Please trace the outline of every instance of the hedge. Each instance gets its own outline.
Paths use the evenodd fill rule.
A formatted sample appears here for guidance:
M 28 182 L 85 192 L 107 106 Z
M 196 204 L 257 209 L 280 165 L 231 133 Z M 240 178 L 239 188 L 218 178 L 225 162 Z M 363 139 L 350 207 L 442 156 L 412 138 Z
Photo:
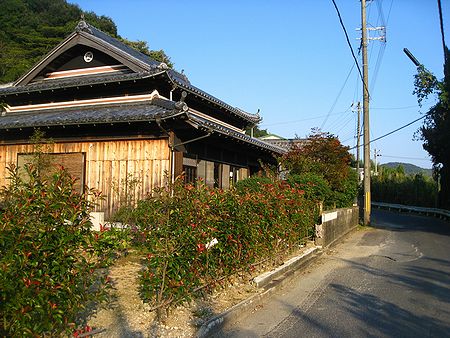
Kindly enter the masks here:
M 133 223 L 134 242 L 139 243 L 145 252 L 145 267 L 140 276 L 141 294 L 144 300 L 159 308 L 163 308 L 172 302 L 189 300 L 196 296 L 199 290 L 215 285 L 221 278 L 235 274 L 240 271 L 251 271 L 256 263 L 264 257 L 295 249 L 313 234 L 314 224 L 318 216 L 318 203 L 305 199 L 303 190 L 280 181 L 269 183 L 265 181 L 251 183 L 255 190 L 238 189 L 222 190 L 209 188 L 200 182 L 197 186 L 183 184 L 181 180 L 177 180 L 173 186 L 155 190 L 152 196 L 138 203 L 137 207 L 127 216 Z

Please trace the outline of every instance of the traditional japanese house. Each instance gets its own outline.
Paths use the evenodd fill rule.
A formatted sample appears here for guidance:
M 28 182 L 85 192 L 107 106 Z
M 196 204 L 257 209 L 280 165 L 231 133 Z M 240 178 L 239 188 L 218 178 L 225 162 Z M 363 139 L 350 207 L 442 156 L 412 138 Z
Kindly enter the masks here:
M 163 185 L 165 181 L 185 172 L 185 179 L 190 182 L 197 178 L 203 178 L 207 185 L 226 188 L 238 180 L 244 178 L 260 170 L 260 163 L 276 164 L 276 158 L 284 149 L 245 135 L 244 130 L 259 123 L 260 117 L 231 106 L 192 85 L 186 76 L 129 47 L 82 20 L 73 32 L 29 71 L 11 85 L 0 88 L 0 101 L 3 107 L 0 115 L 0 186 L 8 184 L 6 168 L 11 162 L 20 166 L 34 149 L 29 139 L 37 127 L 53 140 L 49 150 L 50 156 L 63 165 L 78 178 L 80 190 L 85 186 L 101 190 L 105 198 L 97 208 L 108 216 L 118 207 L 120 197 L 118 191 L 128 189 L 127 180 L 132 179 L 136 183 L 133 190 L 124 193 L 141 199 L 155 187 Z

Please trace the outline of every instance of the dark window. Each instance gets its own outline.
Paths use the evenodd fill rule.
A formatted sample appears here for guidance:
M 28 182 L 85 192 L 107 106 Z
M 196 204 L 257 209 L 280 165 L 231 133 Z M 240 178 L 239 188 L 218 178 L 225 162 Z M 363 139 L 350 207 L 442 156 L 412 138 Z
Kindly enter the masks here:
M 194 184 L 196 180 L 197 176 L 197 169 L 196 167 L 188 166 L 183 166 L 183 170 L 185 174 L 184 177 L 185 183 L 190 183 Z
M 230 186 L 235 185 L 239 178 L 238 179 L 239 168 L 237 167 L 230 166 Z
M 217 163 L 214 163 L 214 188 L 221 188 L 222 186 L 222 165 Z

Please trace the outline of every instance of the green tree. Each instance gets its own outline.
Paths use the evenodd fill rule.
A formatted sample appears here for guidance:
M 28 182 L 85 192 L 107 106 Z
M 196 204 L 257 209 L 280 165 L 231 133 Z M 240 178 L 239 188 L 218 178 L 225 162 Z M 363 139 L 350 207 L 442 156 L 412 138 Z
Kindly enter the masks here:
M 431 94 L 436 94 L 438 101 L 427 113 L 423 124 L 419 130 L 419 136 L 423 143 L 423 148 L 431 155 L 435 172 L 440 178 L 441 189 L 439 195 L 439 207 L 450 209 L 450 118 L 449 114 L 450 76 L 450 53 L 447 47 L 445 49 L 444 78 L 440 81 L 432 74 L 422 66 L 418 66 L 418 72 L 415 76 L 415 89 L 413 93 L 417 95 L 419 104 Z
M 400 165 L 395 168 L 381 167 L 378 176 L 374 176 L 371 181 L 372 200 L 387 203 L 394 203 L 426 207 L 435 207 L 436 199 L 436 184 L 431 177 L 426 176 L 422 173 L 412 174 L 405 174 L 404 166 Z
M 321 175 L 327 180 L 332 189 L 340 189 L 345 179 L 348 175 L 348 169 L 351 162 L 351 156 L 348 151 L 348 147 L 342 145 L 336 136 L 329 133 L 322 132 L 317 129 L 313 129 L 312 132 L 303 143 L 295 147 L 282 157 L 282 162 L 291 174 L 313 173 Z
M 348 151 L 348 147 L 342 145 L 336 136 L 329 133 L 322 132 L 317 129 L 313 129 L 312 132 L 304 142 L 292 149 L 282 157 L 281 162 L 288 171 L 294 181 L 311 181 L 311 175 L 315 176 L 313 186 L 321 186 L 315 182 L 320 182 L 320 178 L 323 178 L 331 190 L 328 194 L 326 187 L 321 187 L 319 191 L 314 191 L 313 194 L 325 198 L 325 206 L 330 207 L 342 207 L 351 205 L 357 193 L 358 181 L 356 173 L 350 166 L 351 162 L 351 156 Z M 294 177 L 297 175 L 301 177 Z
M 129 40 L 124 38 L 120 38 L 121 41 L 129 46 L 150 57 L 157 61 L 162 62 L 164 62 L 168 67 L 173 68 L 173 64 L 169 56 L 162 50 L 150 50 L 150 49 L 147 42 L 139 40 L 135 41 L 131 41 Z
M 111 18 L 104 16 L 99 16 L 93 12 L 85 12 L 77 5 L 71 4 L 64 0 L 2 0 L 0 7 L 0 20 L 1 24 L 0 35 L 0 84 L 14 81 L 26 72 L 53 48 L 72 32 L 83 14 L 87 22 L 101 30 L 161 62 L 165 62 L 170 67 L 174 67 L 169 57 L 162 50 L 154 51 L 149 49 L 147 43 L 142 41 L 131 41 L 120 37 L 117 32 L 117 27 Z
M 268 133 L 267 129 L 260 129 L 258 126 L 254 126 L 253 128 L 249 128 L 246 130 L 246 134 L 248 135 L 252 135 L 252 129 L 253 129 L 253 137 L 257 138 L 269 135 L 269 131 Z

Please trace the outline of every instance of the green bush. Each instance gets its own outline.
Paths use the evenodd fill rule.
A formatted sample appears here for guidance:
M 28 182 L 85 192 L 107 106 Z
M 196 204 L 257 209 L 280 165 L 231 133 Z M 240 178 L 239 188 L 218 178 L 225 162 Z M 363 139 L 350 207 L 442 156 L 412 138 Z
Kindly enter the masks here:
M 43 178 L 38 167 L 32 164 L 25 166 L 25 171 L 20 174 L 14 168 L 10 168 L 11 184 L 2 190 L 3 210 L 0 214 L 0 310 L 1 315 L 0 336 L 58 336 L 71 333 L 77 327 L 79 316 L 89 302 L 98 302 L 105 299 L 106 277 L 95 273 L 98 262 L 92 246 L 94 239 L 90 229 L 89 211 L 93 208 L 89 198 L 96 194 L 93 190 L 81 195 L 74 188 L 74 181 L 67 172 L 61 168 Z
M 265 184 L 269 184 L 274 183 L 272 179 L 268 177 L 253 176 L 239 181 L 235 184 L 236 191 L 237 190 L 240 192 L 252 192 L 256 193 L 261 191 L 262 190 L 263 190 Z
M 98 257 L 99 266 L 104 267 L 108 267 L 119 257 L 126 254 L 131 247 L 131 229 L 126 227 L 122 228 L 108 227 L 101 225 L 100 227 L 100 231 L 93 233 L 94 239 L 93 246 Z
M 305 173 L 301 174 L 288 175 L 287 182 L 292 186 L 297 186 L 305 191 L 305 198 L 315 201 L 322 202 L 327 206 L 329 202 L 332 192 L 326 180 L 320 175 L 313 173 Z
M 155 190 L 152 198 L 138 202 L 133 215 L 133 225 L 136 229 L 135 238 L 146 250 L 145 268 L 141 274 L 141 293 L 144 300 L 163 309 L 169 302 L 190 299 L 205 285 L 213 285 L 222 277 L 232 275 L 243 269 L 250 270 L 256 262 L 264 257 L 293 249 L 313 234 L 314 221 L 317 217 L 317 203 L 304 199 L 304 191 L 290 186 L 285 182 L 257 183 L 259 192 L 238 191 L 234 189 L 226 190 L 212 189 L 202 184 L 184 186 L 182 182 L 177 181 L 173 187 Z
M 330 204 L 334 204 L 335 208 L 343 208 L 352 206 L 355 202 L 358 195 L 358 175 L 355 170 L 349 167 L 348 170 L 348 174 L 346 178 L 342 182 L 342 186 L 340 190 L 334 191 L 330 200 Z
M 348 173 L 341 179 L 339 191 L 338 189 L 332 190 L 329 186 L 328 182 L 321 175 L 314 173 L 308 173 L 289 175 L 288 174 L 287 181 L 291 186 L 302 188 L 305 192 L 305 198 L 311 200 L 321 202 L 323 203 L 325 209 L 342 208 L 352 206 L 358 194 L 358 178 L 356 172 L 348 166 Z

